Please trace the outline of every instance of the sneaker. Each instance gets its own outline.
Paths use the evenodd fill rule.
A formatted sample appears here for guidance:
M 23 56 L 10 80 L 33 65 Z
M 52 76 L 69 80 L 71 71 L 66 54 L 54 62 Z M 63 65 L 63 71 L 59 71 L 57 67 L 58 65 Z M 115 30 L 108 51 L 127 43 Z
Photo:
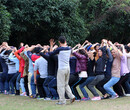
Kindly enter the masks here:
M 65 103 L 59 102 L 57 102 L 56 105 L 65 105 Z
M 89 96 L 88 98 L 85 97 L 80 100 L 82 101 L 86 101 L 90 100 Z
M 70 100 L 70 103 L 73 103 L 75 100 L 75 96 L 74 98 Z
M 38 97 L 37 100 L 44 100 L 44 98 L 42 98 Z
M 130 97 L 130 94 L 125 94 L 125 96 Z
M 117 94 L 112 96 L 108 99 L 115 99 L 119 97 Z
M 23 92 L 23 93 L 19 95 L 21 96 L 27 96 L 26 93 L 27 92 Z
M 9 93 L 9 92 L 5 90 L 4 93 L 6 95 L 10 94 Z
M 99 96 L 95 96 L 97 97 L 94 97 L 90 100 L 96 101 L 97 100 L 101 100 L 101 97 Z
M 47 97 L 43 100 L 50 100 L 52 99 Z
M 34 94 L 35 95 L 31 95 L 28 97 L 32 98 L 36 98 L 38 97 Z
M 58 97 L 55 97 L 51 98 L 51 100 L 59 100 L 59 98 Z
M 12 96 L 15 96 L 15 93 L 11 93 L 8 95 Z
M 103 96 L 101 97 L 102 101 L 104 99 L 109 99 L 111 97 L 109 96 L 105 97 Z

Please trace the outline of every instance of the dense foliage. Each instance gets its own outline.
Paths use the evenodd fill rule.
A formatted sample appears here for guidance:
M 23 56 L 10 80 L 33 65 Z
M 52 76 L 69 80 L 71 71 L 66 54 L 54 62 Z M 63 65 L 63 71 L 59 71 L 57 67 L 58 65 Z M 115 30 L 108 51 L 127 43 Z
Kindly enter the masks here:
M 81 8 L 81 13 L 86 21 L 86 26 L 89 30 L 90 33 L 87 39 L 88 39 L 94 42 L 100 41 L 103 38 L 109 39 L 113 41 L 113 42 L 117 41 L 121 43 L 126 43 L 130 42 L 130 0 L 86 0 L 81 0 L 82 3 Z
M 9 43 L 12 45 L 18 45 L 21 41 L 25 43 L 32 44 L 40 43 L 43 44 L 48 43 L 49 38 L 53 38 L 57 39 L 57 37 L 61 35 L 65 35 L 70 45 L 73 45 L 86 39 L 91 40 L 89 41 L 95 42 L 99 41 L 103 38 L 105 38 L 109 39 L 113 41 L 117 41 L 121 43 L 126 43 L 130 42 L 130 0 L 2 0 L 0 6 L 0 42 L 4 41 L 9 39 Z
M 10 23 L 11 25 L 10 17 L 11 17 L 9 12 L 7 11 L 5 6 L 1 4 L 0 5 L 0 42 L 2 42 L 9 39 L 10 33 Z
M 12 42 L 15 40 L 19 42 L 22 41 L 29 44 L 38 43 L 44 44 L 46 42 L 51 38 L 56 38 L 60 36 L 61 35 L 65 35 L 69 43 L 73 45 L 73 44 L 81 41 L 84 40 L 88 33 L 85 27 L 85 24 L 82 18 L 80 17 L 79 12 L 79 8 L 78 1 L 72 0 L 73 1 L 67 0 L 16 0 L 6 0 L 4 4 L 6 5 L 9 12 L 11 13 L 12 17 L 12 21 L 11 30 L 12 34 L 10 37 L 10 42 Z

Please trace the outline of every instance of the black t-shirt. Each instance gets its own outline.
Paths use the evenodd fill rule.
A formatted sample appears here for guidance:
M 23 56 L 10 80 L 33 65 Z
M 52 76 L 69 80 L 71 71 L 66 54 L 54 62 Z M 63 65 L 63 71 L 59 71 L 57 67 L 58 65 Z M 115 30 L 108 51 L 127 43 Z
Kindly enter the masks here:
M 95 74 L 93 70 L 95 65 L 95 59 L 91 60 L 92 59 L 88 59 L 88 63 L 87 66 L 88 64 L 87 68 L 87 72 L 88 76 L 95 76 Z

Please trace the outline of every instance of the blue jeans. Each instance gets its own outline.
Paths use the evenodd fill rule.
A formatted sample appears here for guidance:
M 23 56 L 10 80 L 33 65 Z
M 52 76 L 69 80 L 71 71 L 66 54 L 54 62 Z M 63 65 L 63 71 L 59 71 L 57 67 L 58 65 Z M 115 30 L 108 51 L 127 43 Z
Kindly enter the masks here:
M 18 72 L 14 74 L 13 75 L 9 82 L 9 86 L 11 87 L 11 94 L 12 94 L 16 93 L 14 91 L 14 85 L 16 81 L 17 77 L 19 74 Z
M 17 75 L 16 84 L 16 90 L 20 90 L 20 85 L 21 73 L 19 73 L 18 77 Z
M 86 86 L 93 81 L 95 77 L 93 76 L 89 76 L 86 80 L 86 81 L 79 85 L 79 87 L 85 98 L 88 98 L 88 94 L 85 89 L 84 86 Z
M 45 80 L 43 84 L 43 87 L 45 91 L 47 97 L 49 98 L 53 97 L 52 96 L 49 89 L 48 85 L 50 81 L 55 77 L 53 76 L 48 76 Z
M 52 95 L 54 95 L 52 96 L 56 98 L 59 97 L 56 89 L 55 89 L 57 86 L 57 81 L 55 77 L 49 82 L 48 86 Z
M 5 91 L 3 90 L 5 90 L 9 91 L 8 80 L 7 82 L 8 77 L 8 73 L 4 72 L 0 74 L 0 91 L 3 92 Z
M 22 90 L 22 92 L 27 92 L 25 91 L 24 82 L 24 78 L 21 78 L 20 81 L 20 86 Z
M 31 78 L 31 85 L 32 95 L 36 95 L 36 84 L 34 82 L 34 73 Z M 37 74 L 36 79 L 40 78 L 40 75 L 38 75 Z
M 112 77 L 104 86 L 104 88 L 108 94 L 110 94 L 112 96 L 116 95 L 116 94 L 111 87 L 115 85 L 120 79 L 121 78 L 116 77 Z

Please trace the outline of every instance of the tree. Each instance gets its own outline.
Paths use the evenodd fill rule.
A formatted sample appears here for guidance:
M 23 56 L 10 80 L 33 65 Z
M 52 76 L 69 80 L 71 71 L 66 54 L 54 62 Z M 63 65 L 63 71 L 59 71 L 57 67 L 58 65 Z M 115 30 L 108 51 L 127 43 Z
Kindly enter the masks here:
M 11 25 L 10 17 L 11 19 L 10 13 L 6 10 L 6 6 L 5 6 L 2 4 L 0 4 L 0 42 L 7 41 L 9 40 L 10 30 L 10 23 Z
M 121 43 L 126 43 L 130 42 L 130 22 L 130 0 L 90 0 L 84 1 L 86 0 L 81 0 L 82 3 L 80 8 L 81 10 L 81 14 L 83 15 L 86 22 L 86 29 L 87 27 L 90 33 L 87 39 L 91 40 L 94 42 L 101 41 L 102 38 L 104 38 L 112 40 L 113 42 L 117 41 Z
M 14 41 L 15 40 L 17 44 L 22 41 L 26 43 L 32 44 L 37 43 L 45 44 L 50 38 L 56 38 L 60 36 L 61 35 L 65 35 L 67 38 L 69 44 L 73 45 L 76 43 L 83 41 L 86 37 L 88 33 L 87 29 L 85 28 L 85 24 L 83 19 L 82 18 L 79 13 L 79 1 L 75 0 L 16 0 L 3 0 L 5 1 L 4 3 L 7 7 L 8 11 L 11 13 L 12 17 L 11 22 L 12 20 L 11 31 L 10 42 Z

